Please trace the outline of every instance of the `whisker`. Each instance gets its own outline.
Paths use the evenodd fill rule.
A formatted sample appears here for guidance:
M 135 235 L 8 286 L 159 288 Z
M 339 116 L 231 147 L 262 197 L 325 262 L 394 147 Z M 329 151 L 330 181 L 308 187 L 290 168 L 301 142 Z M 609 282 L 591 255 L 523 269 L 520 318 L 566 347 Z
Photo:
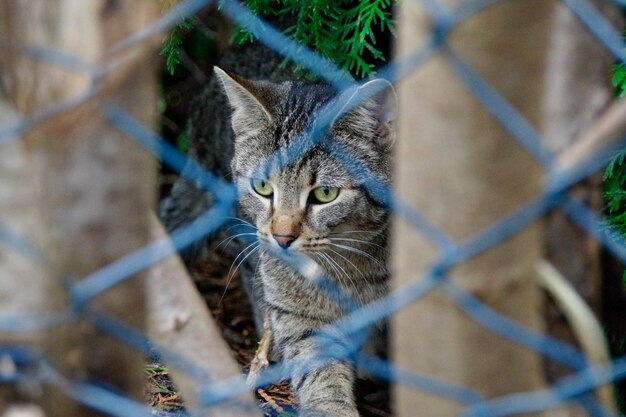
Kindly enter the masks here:
M 260 264 L 261 258 L 266 252 L 267 251 L 259 246 L 259 248 L 262 248 L 259 251 L 259 258 L 255 267 L 254 274 L 255 279 L 258 275 L 257 274 Z
M 234 264 L 236 263 L 240 256 L 241 256 L 252 246 L 260 244 L 257 240 L 242 250 L 235 258 L 232 263 L 227 276 L 230 277 Z
M 379 260 L 372 256 L 372 255 L 357 248 L 352 247 L 335 243 L 329 242 L 328 244 L 345 250 L 350 252 L 364 256 L 370 259 L 375 262 L 381 266 L 385 267 L 385 264 L 383 263 Z
M 234 275 L 234 274 L 244 261 L 257 250 L 259 249 L 259 246 L 253 248 L 247 255 L 243 257 L 241 261 L 238 263 L 233 272 L 233 277 Z
M 225 229 L 225 231 L 228 231 L 234 228 L 239 227 L 248 227 L 256 230 L 258 229 L 254 226 L 249 224 L 243 223 L 240 223 L 232 225 L 231 226 Z
M 321 252 L 324 258 L 328 260 L 330 265 L 338 272 L 338 279 L 342 280 L 341 279 L 342 274 L 354 290 L 354 295 L 357 299 L 357 300 L 361 301 L 360 293 L 357 288 L 356 284 L 349 274 L 329 255 L 325 253 Z M 333 264 L 336 266 L 332 266 Z
M 322 265 L 328 265 L 336 275 L 336 277 L 340 282 L 343 281 L 343 277 L 346 273 L 342 269 L 338 269 L 335 262 L 330 258 L 328 254 L 320 251 L 316 251 L 315 255 L 319 255 L 321 261 L 326 261 L 326 263 L 321 262 Z M 347 281 L 351 283 L 350 278 L 346 275 Z M 332 276 L 328 271 L 326 272 L 329 273 L 329 276 Z M 356 291 L 356 287 L 355 288 Z
M 250 222 L 244 219 L 236 217 L 228 216 L 227 215 L 226 219 L 236 220 L 255 228 L 256 230 L 256 226 L 255 226 Z
M 229 241 L 228 242 L 224 248 L 225 249 L 232 241 L 234 239 L 241 236 L 248 235 L 256 236 L 256 233 L 248 232 L 247 233 L 243 233 L 237 234 L 233 236 L 230 236 L 222 240 L 216 247 L 216 249 L 218 248 L 227 241 Z
M 375 243 L 362 240 L 358 239 L 346 238 L 329 238 L 329 240 L 334 241 L 345 241 L 356 242 L 365 244 L 378 247 L 379 248 L 384 250 L 386 249 L 382 246 Z
M 350 260 L 336 251 L 330 248 L 328 248 L 328 250 L 334 253 L 338 256 L 345 260 L 348 263 L 360 274 L 363 279 L 365 279 L 365 277 L 363 273 L 361 272 L 359 268 L 354 265 Z
M 233 275 L 228 279 L 226 287 L 222 295 L 218 304 L 218 306 L 222 304 L 221 303 L 225 295 L 227 290 L 230 283 L 234 277 L 234 275 L 237 270 L 246 259 L 252 255 L 255 251 L 259 249 L 258 245 L 257 247 L 253 248 L 237 265 L 233 271 Z
M 346 234 L 354 233 L 371 234 L 378 235 L 382 235 L 385 233 L 382 231 L 377 231 L 357 230 L 349 230 L 351 231 L 346 231 L 330 233 L 329 236 L 334 236 Z
M 330 261 L 333 261 L 330 259 L 328 259 L 328 255 L 320 251 L 315 251 L 314 254 L 319 256 L 322 260 L 326 260 L 329 262 L 327 263 L 330 267 L 339 277 L 341 275 L 340 272 Z
M 227 275 L 227 281 L 226 286 L 218 304 L 219 307 L 226 293 L 231 281 L 234 276 L 234 274 L 244 260 L 257 249 L 260 244 L 257 240 L 242 250 L 236 257 L 231 265 Z M 234 270 L 232 269 L 237 261 L 248 249 L 256 244 L 258 246 L 254 248 L 246 255 L 245 255 L 241 262 L 238 263 Z M 231 274 L 232 271 L 232 276 Z

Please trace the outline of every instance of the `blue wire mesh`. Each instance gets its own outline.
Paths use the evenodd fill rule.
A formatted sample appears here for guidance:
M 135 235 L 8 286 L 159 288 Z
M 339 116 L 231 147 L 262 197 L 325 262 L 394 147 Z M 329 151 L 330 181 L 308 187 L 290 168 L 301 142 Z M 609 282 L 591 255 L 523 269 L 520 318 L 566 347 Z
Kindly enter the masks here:
M 464 405 L 461 415 L 465 417 L 502 416 L 557 408 L 572 400 L 578 400 L 590 415 L 608 416 L 613 414 L 597 403 L 590 393 L 599 385 L 626 378 L 626 358 L 618 358 L 610 365 L 590 366 L 582 352 L 563 342 L 525 327 L 495 312 L 461 287 L 445 279 L 449 269 L 484 252 L 519 232 L 551 210 L 559 209 L 622 261 L 626 261 L 626 244 L 610 237 L 616 235 L 589 208 L 567 192 L 569 187 L 600 169 L 605 164 L 608 153 L 604 149 L 568 171 L 559 171 L 553 168 L 554 155 L 545 147 L 540 135 L 502 96 L 446 45 L 446 36 L 456 25 L 500 0 L 469 0 L 453 10 L 438 0 L 421 0 L 433 22 L 429 38 L 423 46 L 401 60 L 389 63 L 377 75 L 394 83 L 417 69 L 437 52 L 441 53 L 460 81 L 545 170 L 549 181 L 540 194 L 509 215 L 473 236 L 457 242 L 429 222 L 341 149 L 332 150 L 353 174 L 363 178 L 366 187 L 380 191 L 384 203 L 432 242 L 439 251 L 439 260 L 406 286 L 367 306 L 352 308 L 350 313 L 337 322 L 319 331 L 316 336 L 325 353 L 306 362 L 284 362 L 263 370 L 256 384 L 262 386 L 287 378 L 295 372 L 304 372 L 336 359 L 352 357 L 358 368 L 381 378 L 446 398 Z M 574 372 L 545 390 L 515 393 L 486 400 L 474 389 L 401 369 L 389 361 L 355 352 L 354 345 L 337 343 L 340 335 L 358 339 L 365 336 L 368 326 L 415 302 L 435 289 L 441 289 L 459 308 L 480 325 L 496 334 L 563 364 Z M 104 103 L 101 110 L 108 122 L 152 153 L 155 157 L 215 196 L 215 205 L 191 223 L 172 232 L 170 238 L 154 242 L 104 267 L 69 287 L 72 305 L 67 311 L 51 316 L 24 315 L 0 317 L 0 332 L 15 333 L 56 326 L 76 319 L 78 315 L 89 320 L 103 332 L 147 355 L 157 352 L 165 362 L 183 370 L 202 386 L 200 401 L 203 406 L 210 407 L 248 390 L 243 376 L 214 382 L 190 361 L 147 339 L 144 335 L 113 318 L 91 309 L 88 302 L 111 288 L 226 224 L 236 199 L 236 189 L 166 143 L 115 103 Z M 111 416 L 144 416 L 156 415 L 148 407 L 102 387 L 84 382 L 66 380 L 43 355 L 26 347 L 0 346 L 0 357 L 10 357 L 19 370 L 35 366 L 39 372 L 0 373 L 0 384 L 12 384 L 29 378 L 53 385 L 78 402 Z M 358 85 L 333 63 L 293 41 L 253 14 L 235 0 L 223 2 L 221 11 L 268 46 L 305 68 L 318 74 L 348 97 L 353 94 Z M 605 48 L 622 62 L 626 57 L 622 36 L 588 0 L 561 0 L 580 20 Z M 37 124 L 83 103 L 98 92 L 95 81 L 91 88 L 75 97 L 41 110 L 28 118 L 18 118 L 0 127 L 0 147 L 11 142 Z M 113 46 L 111 53 L 131 47 L 166 29 L 212 3 L 208 0 L 185 0 L 161 18 Z M 0 41 L 0 48 L 12 48 L 35 59 L 89 74 L 94 81 L 106 73 L 107 67 L 95 68 L 72 54 L 34 47 L 18 47 Z M 0 244 L 37 263 L 46 257 L 6 226 L 0 223 Z M 319 139 L 341 109 L 333 101 L 319 113 L 315 127 L 302 135 Z M 295 140 L 285 157 L 269 162 L 259 169 L 286 164 L 305 150 L 303 140 Z M 345 303 L 353 302 L 327 280 L 319 279 L 320 288 Z M 626 1 L 614 2 L 626 6 Z

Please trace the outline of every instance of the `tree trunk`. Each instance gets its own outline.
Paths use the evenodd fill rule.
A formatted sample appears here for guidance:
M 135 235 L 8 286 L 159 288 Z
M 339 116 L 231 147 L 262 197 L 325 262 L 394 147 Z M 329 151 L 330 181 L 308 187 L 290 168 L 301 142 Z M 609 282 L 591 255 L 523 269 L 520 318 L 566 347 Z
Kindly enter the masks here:
M 588 133 L 593 123 L 613 99 L 610 77 L 611 55 L 580 21 L 578 17 L 563 4 L 559 3 L 556 9 L 553 32 L 550 41 L 545 102 L 545 139 L 548 146 L 561 157 L 565 151 L 571 151 L 574 143 L 581 145 L 577 139 Z M 548 216 L 545 223 L 545 256 L 562 274 L 593 309 L 596 315 L 600 315 L 603 280 L 601 269 L 601 246 L 595 239 L 570 221 L 564 213 L 557 210 Z M 598 173 L 574 187 L 570 192 L 596 212 L 602 212 L 602 175 Z M 561 312 L 550 302 L 546 308 L 549 334 L 572 343 L 577 342 L 569 329 L 570 325 L 565 321 Z M 620 21 L 619 9 L 607 2 L 597 0 L 592 2 L 607 17 L 614 22 Z M 558 364 L 548 361 L 548 373 L 554 377 L 562 376 L 570 371 Z M 604 389 L 604 399 L 612 397 L 611 389 Z M 586 149 L 587 157 L 592 149 Z
M 45 317 L 45 313 L 52 308 L 52 294 L 59 290 L 59 286 L 47 278 L 47 273 L 41 260 L 36 252 L 35 239 L 42 229 L 39 210 L 36 199 L 38 194 L 38 185 L 33 174 L 32 164 L 24 143 L 13 137 L 6 137 L 8 143 L 0 148 L 0 237 L 0 305 L 0 330 L 0 346 L 23 345 L 40 346 L 44 339 L 44 333 L 36 328 L 22 328 L 15 316 Z M 9 403 L 28 396 L 28 392 L 21 392 L 8 384 L 0 384 L 0 416 L 7 408 Z M 0 126 L 5 126 L 17 120 L 17 115 L 0 97 Z M 6 356 L 0 360 L 10 360 Z M 18 328 L 9 329 L 10 325 Z
M 461 83 L 443 56 L 437 55 L 399 84 L 400 106 L 396 191 L 427 219 L 456 241 L 470 237 L 522 206 L 538 193 L 542 171 L 540 165 L 518 144 Z M 545 387 L 541 356 L 529 349 L 495 335 L 464 314 L 450 298 L 450 293 L 440 287 L 393 317 L 393 342 L 395 359 L 400 367 L 465 386 L 489 398 L 506 394 Z M 495 88 L 537 129 L 540 124 L 546 54 L 554 1 L 527 0 L 522 2 L 502 1 L 463 21 L 450 35 L 450 47 Z M 543 329 L 541 294 L 536 281 L 535 265 L 542 257 L 541 225 L 534 223 L 513 237 L 454 268 L 447 278 L 502 315 L 538 331 Z M 431 242 L 401 219 L 397 219 L 394 231 L 395 287 L 399 288 L 418 277 L 440 256 Z M 462 405 L 445 399 L 399 386 L 396 391 L 398 416 L 422 415 L 434 417 L 456 415 Z M 417 2 L 408 2 L 399 9 L 399 59 L 425 43 L 430 18 Z
M 568 8 L 561 4 L 556 8 L 554 30 L 551 39 L 545 98 L 545 143 L 558 154 L 569 148 L 607 106 L 613 97 L 610 84 L 610 67 L 612 59 L 609 53 Z M 600 267 L 600 246 L 594 239 L 572 223 L 562 212 L 556 211 L 547 218 L 545 233 L 546 257 L 566 277 L 597 313 L 600 309 L 600 297 L 602 286 Z M 574 188 L 572 192 L 592 209 L 602 211 L 601 177 L 597 174 Z M 594 1 L 608 15 L 616 21 L 619 14 L 616 8 L 603 1 Z M 559 335 L 566 333 L 552 312 L 551 331 Z
M 172 255 L 151 269 L 147 281 L 148 303 L 148 331 L 151 339 L 183 358 L 191 360 L 196 371 L 201 372 L 207 377 L 204 381 L 193 377 L 181 367 L 177 368 L 173 363 L 169 369 L 174 382 L 185 400 L 185 407 L 196 416 L 249 417 L 261 415 L 256 410 L 254 397 L 249 393 L 239 395 L 217 407 L 212 407 L 203 412 L 199 399 L 203 385 L 211 382 L 218 383 L 237 376 L 243 377 L 241 372 L 211 315 L 204 300 L 198 291 L 181 260 L 177 255 Z M 164 238 L 165 231 L 156 216 L 152 216 L 152 235 L 154 240 Z
M 46 256 L 45 271 L 32 277 L 34 292 L 48 291 L 45 311 L 65 311 L 71 301 L 63 283 L 74 283 L 149 242 L 148 209 L 155 204 L 155 166 L 153 158 L 131 139 L 124 136 L 104 119 L 99 107 L 107 100 L 114 100 L 147 125 L 152 126 L 155 120 L 156 87 L 154 66 L 141 55 L 147 49 L 144 45 L 126 48 L 113 55 L 108 50 L 122 39 L 143 27 L 156 17 L 158 6 L 153 0 L 126 1 L 81 0 L 33 0 L 5 2 L 0 7 L 0 38 L 11 47 L 4 50 L 0 63 L 2 87 L 8 101 L 17 112 L 37 122 L 25 133 L 21 146 L 30 167 L 22 171 L 28 178 L 32 177 L 38 191 L 33 200 L 33 208 L 40 216 L 33 242 Z M 105 335 L 90 322 L 79 316 L 78 320 L 50 330 L 46 336 L 46 351 L 63 375 L 71 379 L 96 380 L 138 399 L 143 391 L 143 355 Z M 140 330 L 144 329 L 144 292 L 141 277 L 135 277 L 94 298 L 91 306 Z M 55 386 L 49 389 L 43 401 L 47 416 L 97 415 L 70 399 Z M 51 59 L 31 54 L 28 47 L 60 52 Z M 106 67 L 116 59 L 119 65 Z M 97 73 L 109 67 L 109 72 Z

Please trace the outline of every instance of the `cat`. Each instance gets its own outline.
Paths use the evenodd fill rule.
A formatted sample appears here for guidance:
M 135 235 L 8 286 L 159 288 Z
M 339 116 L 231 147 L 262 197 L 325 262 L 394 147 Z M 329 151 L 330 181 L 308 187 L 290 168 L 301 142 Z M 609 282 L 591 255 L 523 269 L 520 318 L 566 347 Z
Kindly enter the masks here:
M 197 161 L 212 173 L 232 183 L 231 164 L 234 152 L 234 135 L 230 121 L 230 105 L 221 85 L 216 77 L 211 77 L 207 84 L 190 100 L 188 121 L 186 128 L 190 142 L 188 155 L 192 160 Z M 282 82 L 293 78 L 296 66 L 284 60 L 282 56 L 256 42 L 230 46 L 219 60 L 221 66 L 248 78 L 258 77 L 275 82 Z M 212 206 L 214 198 L 211 193 L 203 192 L 201 185 L 185 179 L 183 174 L 174 184 L 168 196 L 161 201 L 158 214 L 169 232 L 193 220 Z M 227 224 L 207 239 L 200 239 L 182 250 L 180 254 L 187 265 L 192 265 L 200 259 L 206 259 L 214 256 L 213 250 L 217 243 L 227 242 L 218 249 L 228 258 L 235 259 L 243 249 L 251 243 L 248 239 L 235 239 L 231 242 L 229 237 L 250 231 L 239 225 L 240 221 L 234 221 Z M 254 254 L 239 266 L 240 276 L 254 311 L 254 319 L 257 330 L 262 334 L 263 324 L 261 307 L 262 299 L 262 287 L 259 281 L 253 279 L 256 262 Z M 246 215 L 235 209 L 230 215 L 244 219 Z
M 212 83 L 206 90 L 212 97 L 202 103 L 201 118 L 191 116 L 191 155 L 211 170 L 236 183 L 239 197 L 238 215 L 244 221 L 243 232 L 258 239 L 245 253 L 249 258 L 242 264 L 241 276 L 254 308 L 256 326 L 261 332 L 264 320 L 271 330 L 271 349 L 275 359 L 295 364 L 290 382 L 303 417 L 327 416 L 350 417 L 358 416 L 353 390 L 355 371 L 349 359 L 332 360 L 312 369 L 306 366 L 321 352 L 317 332 L 359 306 L 369 303 L 387 294 L 389 274 L 387 265 L 390 212 L 379 188 L 365 186 L 371 175 L 382 186 L 391 187 L 391 150 L 394 139 L 395 97 L 391 85 L 381 80 L 368 81 L 348 99 L 376 86 L 380 91 L 356 105 L 327 84 L 286 81 L 251 80 L 216 67 Z M 201 192 L 191 182 L 180 179 L 161 207 L 161 216 L 168 229 L 172 230 L 196 216 L 212 205 L 210 194 Z M 321 137 L 309 135 L 324 107 L 342 108 L 346 103 L 354 106 L 331 122 Z M 184 255 L 188 261 L 205 253 L 206 240 L 189 249 Z M 336 335 L 324 351 L 342 343 L 342 335 Z M 329 280 L 331 291 L 319 286 L 318 278 Z M 290 73 L 290 69 L 272 67 L 271 71 Z M 363 177 L 354 173 L 364 171 L 370 173 Z M 224 108 L 231 118 L 223 117 Z

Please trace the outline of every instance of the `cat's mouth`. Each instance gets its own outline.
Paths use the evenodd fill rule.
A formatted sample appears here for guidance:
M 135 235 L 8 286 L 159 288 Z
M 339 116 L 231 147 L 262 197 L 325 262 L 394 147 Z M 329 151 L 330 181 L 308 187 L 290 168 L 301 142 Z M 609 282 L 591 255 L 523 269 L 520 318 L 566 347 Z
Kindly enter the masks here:
M 272 235 L 258 231 L 257 235 L 260 242 L 267 248 L 278 253 L 295 252 L 301 252 L 302 247 L 300 241 L 299 237 L 288 235 L 278 235 L 274 234 Z
M 283 255 L 294 254 L 298 253 L 303 254 L 319 252 L 326 250 L 330 247 L 331 241 L 325 236 L 320 237 L 306 238 L 302 236 L 288 236 L 265 233 L 259 231 L 257 234 L 260 242 L 268 249 L 276 253 Z
M 342 281 L 350 282 L 356 278 L 361 277 L 365 278 L 365 271 L 374 268 L 386 269 L 384 262 L 384 248 L 371 240 L 381 232 L 359 231 L 338 232 L 323 236 L 315 237 L 308 237 L 300 236 L 290 243 L 287 247 L 283 247 L 275 240 L 274 236 L 259 232 L 258 236 L 261 243 L 274 256 L 288 263 L 305 276 L 329 276 Z
M 314 237 L 287 237 L 271 235 L 267 233 L 259 232 L 258 237 L 260 242 L 268 249 L 280 257 L 305 254 L 323 264 L 329 262 L 335 266 L 346 264 L 355 269 L 359 269 L 354 263 L 355 259 L 358 264 L 381 263 L 379 252 L 385 248 L 367 239 L 380 233 L 365 231 L 355 231 L 355 235 L 350 231 Z M 287 245 L 284 241 L 289 241 Z

